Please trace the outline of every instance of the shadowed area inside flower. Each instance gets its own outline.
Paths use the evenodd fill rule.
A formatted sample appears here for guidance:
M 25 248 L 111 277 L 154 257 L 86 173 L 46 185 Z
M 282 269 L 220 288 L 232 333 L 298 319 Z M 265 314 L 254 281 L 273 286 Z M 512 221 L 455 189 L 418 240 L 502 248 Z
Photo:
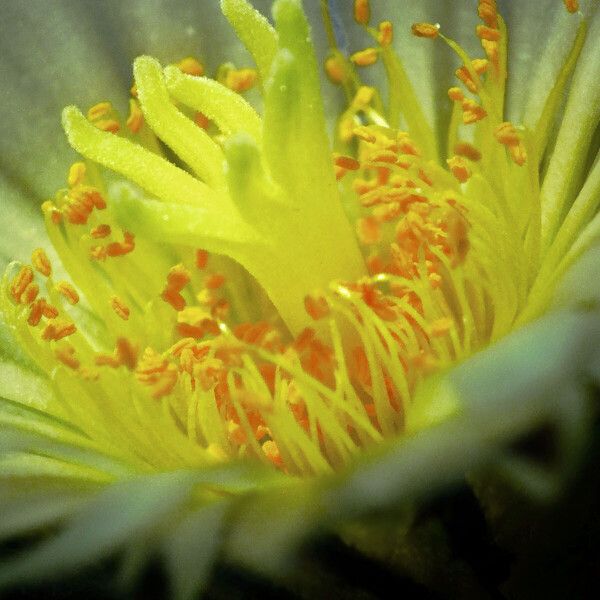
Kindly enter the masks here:
M 597 127 L 598 107 L 579 105 L 578 92 L 599 69 L 587 32 L 590 22 L 572 1 L 564 4 L 582 24 L 532 127 L 506 121 L 507 30 L 494 2 L 480 0 L 477 30 L 485 57 L 472 58 L 435 23 L 415 23 L 411 31 L 425 43 L 443 43 L 458 57 L 457 85 L 447 90 L 453 113 L 444 140 L 434 134 L 393 44 L 394 25 L 387 20 L 372 26 L 368 2 L 354 2 L 354 19 L 374 44 L 347 57 L 337 46 L 330 8 L 323 2 L 324 22 L 332 37 L 324 72 L 347 96 L 330 145 L 320 88 L 319 67 L 300 1 L 278 0 L 273 7 L 274 27 L 244 0 L 222 0 L 222 10 L 256 61 L 256 70 L 223 64 L 214 79 L 204 75 L 202 64 L 192 57 L 165 68 L 147 55 L 136 59 L 129 117 L 122 121 L 109 101 L 96 104 L 86 114 L 67 106 L 62 119 L 70 144 L 85 158 L 70 168 L 66 187 L 42 205 L 49 237 L 69 278 L 59 281 L 44 250 L 35 249 L 30 265 L 12 264 L 3 278 L 0 308 L 28 361 L 27 373 L 33 387 L 47 380 L 53 393 L 42 403 L 24 402 L 13 382 L 26 362 L 6 363 L 3 396 L 0 477 L 16 479 L 19 486 L 67 483 L 68 497 L 40 504 L 32 490 L 22 526 L 7 527 L 6 535 L 77 513 L 69 528 L 26 561 L 0 572 L 0 582 L 21 579 L 33 565 L 43 575 L 96 558 L 164 514 L 179 513 L 191 495 L 200 511 L 190 516 L 200 538 L 219 529 L 234 499 L 253 489 L 270 489 L 268 502 L 239 515 L 228 544 L 231 557 L 264 568 L 274 536 L 291 534 L 297 518 L 311 526 L 424 495 L 481 464 L 494 462 L 541 497 L 556 490 L 560 477 L 500 452 L 513 439 L 547 420 L 558 422 L 566 466 L 576 456 L 588 412 L 578 383 L 598 375 L 598 289 L 586 280 L 592 259 L 599 234 L 600 170 L 589 141 L 571 136 L 574 121 Z M 105 518 L 119 501 L 126 505 L 111 534 L 79 545 L 76 557 L 70 551 L 97 506 L 77 512 L 87 494 L 111 482 L 116 486 L 95 500 Z M 185 518 L 167 545 L 179 597 L 188 597 L 192 564 L 176 564 L 187 544 Z M 265 511 L 276 512 L 285 523 L 257 541 L 251 531 Z M 381 61 L 387 76 L 387 92 L 364 84 L 362 71 Z M 135 516 L 126 509 L 134 487 L 154 489 Z M 242 95 L 253 85 L 261 92 L 264 109 L 260 115 Z M 0 497 L 8 511 L 20 495 L 15 491 Z M 542 318 L 554 306 L 562 311 Z

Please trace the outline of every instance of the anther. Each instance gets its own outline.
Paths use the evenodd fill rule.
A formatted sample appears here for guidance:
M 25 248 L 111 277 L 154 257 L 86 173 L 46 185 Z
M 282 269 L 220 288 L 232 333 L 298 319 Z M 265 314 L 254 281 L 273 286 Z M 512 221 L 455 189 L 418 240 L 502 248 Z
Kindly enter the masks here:
M 79 369 L 80 365 L 80 361 L 75 358 L 75 348 L 69 344 L 65 345 L 55 349 L 55 354 L 56 358 L 66 366 L 74 370 Z
M 196 250 L 195 258 L 196 267 L 201 270 L 205 268 L 208 260 L 209 255 L 207 251 L 200 249 Z
M 221 274 L 212 274 L 205 278 L 204 285 L 207 289 L 212 290 L 222 287 L 226 280 L 225 276 Z
M 377 49 L 372 47 L 370 47 L 352 54 L 350 58 L 353 63 L 360 67 L 364 67 L 373 65 L 378 59 L 379 53 Z
M 343 84 L 347 78 L 346 68 L 341 58 L 337 55 L 331 55 L 325 61 L 324 66 L 326 74 L 332 83 L 337 84 Z
M 196 111 L 194 115 L 194 123 L 199 127 L 206 130 L 210 125 L 210 119 L 203 113 L 199 111 Z
M 48 323 L 42 333 L 42 339 L 49 341 L 57 341 L 73 334 L 76 332 L 76 327 L 74 323 L 65 319 L 56 319 L 49 323 Z
M 574 13 L 578 11 L 579 9 L 579 5 L 578 0 L 563 0 L 566 8 L 569 13 Z
M 487 112 L 476 102 L 470 99 L 465 98 L 462 102 L 463 116 L 463 122 L 465 125 L 472 124 L 480 120 L 481 120 L 487 116 Z
M 60 210 L 56 206 L 53 202 L 48 200 L 42 203 L 41 208 L 44 215 L 49 218 L 54 225 L 58 225 L 62 219 L 62 214 Z
M 357 23 L 361 25 L 367 25 L 370 19 L 370 4 L 369 0 L 354 0 L 354 18 Z
M 42 248 L 38 248 L 33 251 L 31 258 L 34 269 L 46 277 L 50 276 L 52 272 L 52 267 L 50 262 L 45 252 Z
M 474 71 L 479 75 L 481 75 L 487 71 L 490 62 L 486 59 L 478 58 L 471 61 L 471 65 Z
M 477 37 L 483 40 L 491 41 L 495 42 L 500 40 L 501 35 L 499 29 L 492 28 L 486 25 L 476 25 L 476 31 Z
M 95 239 L 100 239 L 105 238 L 109 236 L 111 232 L 111 227 L 107 224 L 101 224 L 93 228 L 90 232 L 90 236 Z
M 344 169 L 354 171 L 359 169 L 360 165 L 359 161 L 352 157 L 347 156 L 343 155 L 334 155 L 334 163 L 335 165 Z
M 187 284 L 191 280 L 191 275 L 183 265 L 179 264 L 171 268 L 167 276 L 167 284 L 161 295 L 161 298 L 172 306 L 178 312 L 184 309 L 186 305 L 185 299 L 181 296 L 180 292 Z
M 130 99 L 129 104 L 129 115 L 126 124 L 127 128 L 134 134 L 138 133 L 142 126 L 144 121 L 144 117 L 138 102 L 134 99 Z
M 378 243 L 381 239 L 381 229 L 379 221 L 374 216 L 368 216 L 363 218 L 359 218 L 356 223 L 356 230 L 360 241 L 366 245 L 372 245 Z
M 86 173 L 86 167 L 85 163 L 81 162 L 75 162 L 70 167 L 67 179 L 68 186 L 72 188 L 82 183 L 85 177 Z
M 455 76 L 466 86 L 468 90 L 475 94 L 478 92 L 478 86 L 472 77 L 468 69 L 464 65 L 455 70 Z
M 353 99 L 351 104 L 353 109 L 357 110 L 361 110 L 365 109 L 369 105 L 373 98 L 375 93 L 375 89 L 371 87 L 367 86 L 360 86 L 355 95 Z
M 227 71 L 224 82 L 227 88 L 239 93 L 245 92 L 254 86 L 258 78 L 257 72 L 253 69 L 246 68 L 244 69 L 231 69 Z
M 10 291 L 12 297 L 17 303 L 21 303 L 21 296 L 32 282 L 34 277 L 32 269 L 27 266 L 23 266 L 14 278 L 11 284 Z
M 79 295 L 75 289 L 72 285 L 65 281 L 61 281 L 56 284 L 55 289 L 72 305 L 76 305 L 79 301 Z
M 35 283 L 30 283 L 27 287 L 22 295 L 21 300 L 23 304 L 29 305 L 33 303 L 37 297 L 39 293 L 39 286 Z
M 322 319 L 330 313 L 329 305 L 326 298 L 320 293 L 305 296 L 304 303 L 305 309 L 307 313 L 312 319 L 317 320 Z
M 186 57 L 180 61 L 175 65 L 180 71 L 186 74 L 194 76 L 202 76 L 204 73 L 204 67 L 198 60 L 193 57 Z
M 412 34 L 418 37 L 434 39 L 438 36 L 440 28 L 440 24 L 422 23 L 414 23 L 411 28 Z
M 460 88 L 456 87 L 452 87 L 448 89 L 448 96 L 452 101 L 457 102 L 462 102 L 464 98 L 464 94 Z
M 479 161 L 482 156 L 480 151 L 471 144 L 467 142 L 457 142 L 454 147 L 454 154 L 467 158 L 472 161 Z
M 471 175 L 470 169 L 468 167 L 463 157 L 458 156 L 454 156 L 447 160 L 447 163 L 451 171 L 454 176 L 460 183 L 464 183 L 468 180 Z
M 128 306 L 124 302 L 124 301 L 117 296 L 113 295 L 110 300 L 111 307 L 118 317 L 125 321 L 129 319 L 130 314 L 130 310 Z
M 118 121 L 114 119 L 101 119 L 93 123 L 99 129 L 105 132 L 111 133 L 115 134 L 119 132 L 121 127 Z
M 384 21 L 379 24 L 378 29 L 378 40 L 381 46 L 384 47 L 391 45 L 393 38 L 393 24 L 389 21 Z
M 95 121 L 103 118 L 110 114 L 112 110 L 112 104 L 109 102 L 101 102 L 94 105 L 88 110 L 87 117 L 90 121 Z

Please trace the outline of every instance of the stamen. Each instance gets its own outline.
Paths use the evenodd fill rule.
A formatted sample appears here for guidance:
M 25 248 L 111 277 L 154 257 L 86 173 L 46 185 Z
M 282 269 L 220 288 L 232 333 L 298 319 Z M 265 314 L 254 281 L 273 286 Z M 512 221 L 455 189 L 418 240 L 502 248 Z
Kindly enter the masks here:
M 351 55 L 350 60 L 358 66 L 363 67 L 370 66 L 374 64 L 378 59 L 379 55 L 379 51 L 375 48 L 370 47 L 355 53 Z
M 171 268 L 167 276 L 167 284 L 161 295 L 161 298 L 172 306 L 178 312 L 183 310 L 186 305 L 186 301 L 180 293 L 189 282 L 191 280 L 191 276 L 188 270 L 183 265 L 179 264 Z
M 108 237 L 111 233 L 111 227 L 107 224 L 101 224 L 93 228 L 90 232 L 90 236 L 95 239 L 100 239 Z
M 186 74 L 193 76 L 202 76 L 204 73 L 204 67 L 198 60 L 193 57 L 186 57 L 180 61 L 175 65 L 180 71 Z
M 34 276 L 32 269 L 27 266 L 22 266 L 14 278 L 11 285 L 10 292 L 16 303 L 21 303 L 21 297 L 31 282 L 32 284 Z
M 69 344 L 66 344 L 55 349 L 55 355 L 58 360 L 68 367 L 74 370 L 78 370 L 80 366 L 80 362 L 75 356 L 75 348 Z
M 76 187 L 77 185 L 82 184 L 85 178 L 86 172 L 86 168 L 85 163 L 81 162 L 76 162 L 71 165 L 68 173 L 67 182 L 70 188 Z
M 565 6 L 568 11 L 568 12 L 573 13 L 577 12 L 579 9 L 579 5 L 578 0 L 563 0 Z
M 467 142 L 457 142 L 454 146 L 454 154 L 467 158 L 472 161 L 477 161 L 481 160 L 482 156 L 480 151 L 471 144 Z
M 499 30 L 490 27 L 485 25 L 476 25 L 476 33 L 479 38 L 487 41 L 496 42 L 500 40 L 501 35 Z
M 131 132 L 135 134 L 138 133 L 142 126 L 144 121 L 144 117 L 138 102 L 134 99 L 130 99 L 129 104 L 129 115 L 127 120 L 126 125 Z
M 393 24 L 389 21 L 384 21 L 379 24 L 378 29 L 378 41 L 382 47 L 386 47 L 391 45 L 393 41 Z
M 460 183 L 464 183 L 468 180 L 471 175 L 471 172 L 463 157 L 458 156 L 454 156 L 447 160 L 447 163 L 451 171 L 454 176 Z

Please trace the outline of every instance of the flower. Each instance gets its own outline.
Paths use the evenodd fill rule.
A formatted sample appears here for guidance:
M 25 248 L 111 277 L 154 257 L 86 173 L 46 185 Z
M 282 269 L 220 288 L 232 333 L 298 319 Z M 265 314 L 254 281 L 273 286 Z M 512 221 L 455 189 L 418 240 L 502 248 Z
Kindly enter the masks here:
M 373 43 L 346 53 L 335 13 L 322 4 L 330 48 L 323 67 L 348 98 L 336 124 L 334 154 L 330 149 L 316 58 L 308 24 L 298 0 L 279 0 L 273 5 L 274 27 L 244 0 L 222 0 L 222 10 L 254 58 L 256 70 L 224 63 L 214 79 L 203 77 L 204 65 L 190 57 L 166 68 L 150 56 L 136 58 L 128 118 L 121 119 L 110 102 L 95 103 L 86 114 L 71 105 L 62 114 L 70 145 L 86 159 L 72 163 L 65 187 L 42 205 L 48 233 L 61 265 L 39 246 L 28 264 L 10 264 L 3 281 L 0 305 L 6 322 L 19 345 L 46 380 L 53 397 L 35 410 L 9 400 L 0 412 L 8 433 L 2 473 L 17 480 L 6 504 L 30 502 L 14 532 L 65 519 L 68 524 L 59 535 L 2 571 L 5 582 L 71 567 L 123 545 L 127 537 L 158 539 L 166 551 L 179 595 L 192 593 L 203 573 L 191 548 L 219 537 L 232 520 L 224 547 L 232 558 L 259 566 L 277 534 L 289 545 L 299 518 L 306 524 L 296 537 L 341 514 L 350 516 L 425 493 L 489 459 L 503 445 L 547 419 L 559 421 L 565 457 L 575 457 L 585 420 L 584 401 L 574 390 L 578 381 L 591 375 L 598 336 L 597 289 L 585 284 L 597 256 L 598 165 L 587 159 L 591 140 L 583 125 L 596 128 L 598 115 L 588 83 L 597 62 L 588 27 L 598 25 L 572 2 L 565 5 L 577 27 L 565 60 L 524 84 L 535 90 L 522 123 L 508 118 L 506 109 L 507 29 L 494 1 L 479 1 L 477 33 L 484 55 L 474 59 L 437 24 L 416 22 L 411 31 L 425 44 L 445 44 L 460 60 L 447 102 L 452 107 L 446 140 L 438 137 L 392 43 L 399 24 L 371 17 L 368 2 L 355 1 L 354 19 Z M 507 461 L 514 478 L 551 490 L 556 480 Z M 362 71 L 381 62 L 386 73 L 388 99 L 383 102 L 381 88 L 364 84 Z M 259 113 L 241 94 L 256 85 L 265 107 Z M 427 484 L 410 472 L 426 464 Z M 206 552 L 206 570 L 220 546 Z M 173 532 L 162 531 L 170 518 L 177 524 Z M 274 531 L 262 531 L 267 514 Z

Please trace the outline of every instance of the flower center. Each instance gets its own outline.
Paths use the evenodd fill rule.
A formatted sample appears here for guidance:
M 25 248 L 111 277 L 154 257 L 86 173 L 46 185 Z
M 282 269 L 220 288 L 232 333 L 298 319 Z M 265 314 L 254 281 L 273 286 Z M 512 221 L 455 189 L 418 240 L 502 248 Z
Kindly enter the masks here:
M 30 266 L 12 266 L 3 281 L 2 306 L 22 343 L 54 383 L 60 403 L 54 408 L 94 439 L 106 441 L 147 468 L 199 464 L 250 456 L 294 474 L 314 474 L 344 467 L 357 453 L 401 431 L 428 426 L 459 408 L 451 401 L 434 409 L 420 401 L 419 389 L 426 376 L 446 368 L 507 333 L 523 315 L 534 316 L 548 288 L 538 273 L 543 262 L 544 234 L 539 175 L 560 95 L 583 43 L 583 27 L 534 130 L 505 121 L 506 28 L 493 0 L 480 0 L 478 35 L 486 57 L 473 59 L 437 25 L 419 22 L 411 27 L 415 36 L 446 42 L 462 62 L 455 73 L 459 84 L 447 92 L 453 108 L 445 149 L 439 146 L 392 43 L 394 31 L 389 20 L 371 28 L 369 2 L 356 0 L 353 16 L 376 43 L 347 57 L 337 46 L 334 19 L 322 3 L 331 48 L 324 70 L 349 100 L 337 123 L 336 152 L 331 154 L 322 106 L 317 65 L 305 17 L 297 0 L 279 0 L 274 7 L 276 30 L 244 0 L 223 0 L 222 9 L 254 56 L 257 70 L 221 65 L 214 80 L 203 76 L 203 65 L 192 57 L 164 69 L 150 57 L 140 57 L 134 64 L 135 84 L 125 125 L 108 101 L 93 106 L 86 117 L 73 106 L 64 110 L 64 123 L 70 142 L 87 160 L 71 165 L 66 187 L 42 205 L 50 240 L 71 280 L 57 279 L 45 251 L 35 249 Z M 385 104 L 376 88 L 363 85 L 358 71 L 381 61 L 387 74 L 389 96 Z M 241 95 L 256 85 L 262 90 L 265 108 L 262 118 Z M 572 13 L 577 3 L 565 3 Z

